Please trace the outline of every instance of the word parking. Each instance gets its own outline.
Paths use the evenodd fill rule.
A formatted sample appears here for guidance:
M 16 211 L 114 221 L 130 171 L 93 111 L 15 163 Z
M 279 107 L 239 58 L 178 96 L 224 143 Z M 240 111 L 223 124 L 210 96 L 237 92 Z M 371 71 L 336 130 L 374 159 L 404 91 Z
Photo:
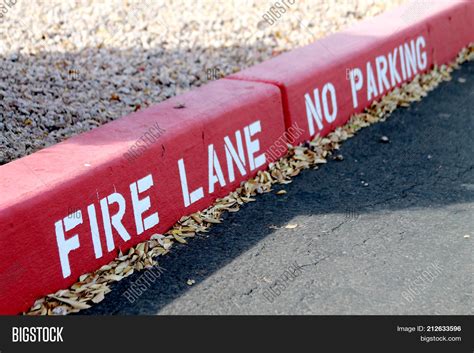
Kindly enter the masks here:
M 428 68 L 428 59 L 426 49 L 427 44 L 425 38 L 421 35 L 416 38 L 401 44 L 385 54 L 379 55 L 367 61 L 364 66 L 346 69 L 345 77 L 349 76 L 350 89 L 341 86 L 342 92 L 337 92 L 335 82 L 326 82 L 320 87 L 315 87 L 312 96 L 309 92 L 304 94 L 304 100 L 309 134 L 312 136 L 323 129 L 327 124 L 331 124 L 336 121 L 341 110 L 338 105 L 340 97 L 349 93 L 353 108 L 359 108 L 361 98 L 366 102 L 370 102 L 417 75 Z M 340 82 L 346 83 L 347 79 Z

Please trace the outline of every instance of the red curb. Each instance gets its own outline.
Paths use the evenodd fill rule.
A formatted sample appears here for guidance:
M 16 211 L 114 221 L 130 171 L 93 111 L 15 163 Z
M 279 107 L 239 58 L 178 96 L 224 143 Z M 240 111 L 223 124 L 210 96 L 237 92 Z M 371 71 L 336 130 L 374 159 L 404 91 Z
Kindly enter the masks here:
M 271 85 L 243 81 L 220 80 L 142 111 L 123 118 L 1 167 L 0 190 L 0 220 L 2 256 L 0 262 L 0 313 L 12 314 L 29 308 L 35 299 L 75 283 L 80 275 L 97 269 L 115 258 L 119 248 L 123 253 L 130 247 L 146 240 L 154 233 L 163 233 L 183 216 L 208 207 L 215 199 L 226 195 L 268 165 L 264 153 L 285 133 L 279 90 Z M 213 182 L 209 184 L 208 159 L 209 152 L 213 158 Z M 108 223 L 111 216 L 121 213 L 120 206 L 125 210 L 122 220 Z M 100 240 L 94 248 L 92 229 L 98 230 Z M 105 228 L 112 229 L 113 239 L 106 243 Z M 129 150 L 142 136 L 146 137 L 135 149 Z M 186 180 L 188 190 L 183 191 L 181 180 Z M 144 148 L 148 137 L 152 143 Z M 132 202 L 132 194 L 138 195 Z
M 292 124 L 290 117 L 288 102 L 288 95 L 287 90 L 285 85 L 279 82 L 254 78 L 244 78 L 237 75 L 231 75 L 223 79 L 238 80 L 248 82 L 257 82 L 269 84 L 273 85 L 279 88 L 282 100 L 282 105 L 284 116 L 285 128 L 287 131 L 291 128 Z M 294 143 L 294 141 L 287 141 L 291 143 Z
M 334 34 L 305 47 L 294 50 L 228 77 L 229 79 L 271 83 L 277 86 L 282 93 L 286 124 L 287 128 L 296 123 L 306 131 L 297 142 L 305 141 L 318 134 L 324 136 L 346 122 L 352 114 L 362 112 L 374 101 L 404 82 L 410 81 L 416 74 L 428 71 L 435 64 L 440 65 L 450 62 L 463 47 L 474 41 L 474 31 L 471 26 L 474 21 L 474 1 L 434 1 L 430 3 L 424 3 L 422 8 L 416 3 L 408 4 L 374 18 L 365 21 L 346 31 Z M 373 72 L 374 84 L 370 86 L 367 72 Z M 374 89 L 369 98 L 369 86 Z M 337 111 L 333 108 L 336 101 Z
M 471 27 L 474 17 L 474 2 L 439 2 L 435 3 L 424 16 L 413 21 L 402 17 L 410 10 L 407 6 L 365 22 L 348 31 L 334 35 L 188 93 L 169 100 L 0 167 L 0 246 L 3 252 L 0 262 L 0 314 L 12 314 L 27 310 L 36 299 L 72 284 L 84 273 L 93 271 L 114 259 L 119 248 L 123 252 L 155 233 L 163 233 L 183 216 L 208 207 L 215 199 L 226 195 L 282 154 L 286 150 L 281 142 L 293 128 L 303 128 L 306 133 L 295 141 L 302 141 L 317 133 L 324 134 L 345 123 L 352 114 L 361 111 L 392 87 L 410 79 L 413 75 L 380 81 L 375 77 L 376 94 L 368 99 L 365 95 L 367 76 L 366 62 L 371 62 L 376 69 L 376 56 L 386 55 L 402 45 L 414 51 L 414 69 L 419 72 L 428 70 L 432 65 L 446 63 L 454 58 L 461 48 L 474 41 L 474 34 Z M 313 120 L 314 132 L 310 132 L 306 114 L 305 93 L 312 102 L 314 111 L 324 111 L 324 105 L 318 107 L 314 99 L 315 89 L 318 94 L 336 92 L 338 113 L 331 119 L 334 106 L 329 104 L 320 129 L 317 121 Z M 351 89 L 351 74 L 346 80 L 346 69 L 360 68 L 364 83 L 358 91 L 356 108 Z M 395 65 L 399 73 L 403 72 L 399 59 Z M 378 61 L 382 72 L 383 58 Z M 222 175 L 215 170 L 221 166 Z M 330 81 L 332 86 L 323 86 Z

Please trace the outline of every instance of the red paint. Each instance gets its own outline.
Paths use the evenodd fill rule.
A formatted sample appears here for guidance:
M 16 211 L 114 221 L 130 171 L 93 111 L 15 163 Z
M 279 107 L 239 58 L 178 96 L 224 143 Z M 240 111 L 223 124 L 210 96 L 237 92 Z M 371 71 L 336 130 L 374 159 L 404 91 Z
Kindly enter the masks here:
M 280 56 L 244 71 L 146 109 L 0 167 L 0 246 L 2 253 L 0 260 L 0 314 L 14 314 L 28 309 L 35 299 L 72 285 L 81 274 L 93 271 L 114 259 L 119 248 L 124 252 L 132 246 L 147 239 L 154 233 L 163 233 L 183 216 L 208 207 L 216 198 L 224 196 L 265 167 L 265 163 L 251 172 L 247 148 L 254 142 L 243 141 L 246 163 L 243 177 L 234 164 L 235 181 L 230 182 L 223 139 L 227 135 L 235 146 L 237 130 L 244 139 L 245 127 L 259 120 L 261 131 L 254 134 L 249 141 L 259 139 L 259 151 L 254 157 L 268 150 L 292 124 L 297 123 L 300 128 L 308 129 L 304 97 L 307 92 L 313 97 L 314 89 L 318 88 L 320 96 L 325 83 L 332 82 L 336 93 L 338 112 L 334 120 L 315 132 L 324 135 L 345 123 L 352 114 L 363 110 L 375 99 L 386 93 L 386 89 L 369 99 L 361 92 L 354 110 L 350 83 L 346 77 L 346 69 L 361 68 L 362 76 L 367 79 L 366 61 L 374 64 L 376 55 L 385 55 L 401 44 L 421 36 L 425 39 L 427 58 L 425 72 L 434 64 L 442 64 L 452 60 L 461 48 L 474 41 L 474 32 L 471 27 L 474 17 L 474 2 L 437 1 L 414 19 L 409 14 L 416 10 L 409 5 L 359 24 L 355 27 Z M 125 242 L 113 229 L 114 250 L 107 252 L 100 200 L 115 192 L 121 194 L 126 208 L 122 222 L 131 239 Z M 65 234 L 65 238 L 71 240 L 78 234 L 79 248 L 70 251 L 68 258 L 71 274 L 64 279 L 61 267 L 54 224 L 77 209 L 81 211 L 83 222 Z M 146 220 L 158 211 L 159 224 L 137 235 L 130 184 L 152 175 L 153 186 L 139 194 L 140 200 L 148 196 L 152 206 L 141 215 Z M 214 145 L 226 185 L 221 188 L 217 182 L 215 192 L 208 193 L 208 146 Z M 128 161 L 123 154 L 154 126 L 159 126 L 160 136 L 136 159 Z M 190 192 L 202 186 L 204 197 L 185 208 L 177 161 L 183 158 Z M 87 205 L 94 205 L 103 256 L 96 260 Z M 120 209 L 115 202 L 106 207 L 112 216 Z M 308 130 L 299 141 L 311 138 Z M 402 70 L 398 60 L 397 70 Z
M 246 167 L 247 175 L 241 176 L 235 167 L 236 181 L 229 183 L 223 139 L 227 134 L 235 145 L 235 131 L 241 129 L 259 119 L 262 131 L 252 136 L 260 141 L 260 154 L 270 147 L 284 132 L 283 116 L 279 92 L 276 87 L 260 83 L 220 80 L 183 95 L 105 125 L 94 130 L 0 167 L 0 247 L 2 251 L 0 262 L 0 314 L 13 314 L 28 309 L 35 299 L 71 285 L 84 273 L 93 271 L 117 257 L 117 249 L 107 253 L 99 200 L 116 191 L 123 195 L 126 202 L 126 210 L 123 223 L 132 239 L 125 243 L 114 230 L 114 241 L 123 252 L 132 246 L 147 239 L 154 233 L 163 233 L 183 216 L 208 207 L 218 197 L 223 197 L 265 166 L 250 172 L 248 157 Z M 185 209 L 184 205 L 177 160 L 184 158 L 190 190 L 201 186 L 208 190 L 208 145 L 213 143 L 227 183 L 222 189 L 217 182 L 215 193 L 204 192 L 205 197 Z M 158 210 L 160 220 L 158 226 L 136 236 L 129 184 L 152 173 L 154 186 L 142 194 L 151 198 L 151 209 L 144 213 L 144 218 Z M 83 223 L 65 234 L 67 239 L 79 232 L 80 247 L 70 252 L 69 258 L 72 275 L 63 279 L 55 234 L 55 222 L 77 209 L 82 211 Z M 156 122 L 164 132 L 139 158 L 129 162 L 122 156 Z M 104 256 L 99 259 L 95 259 L 86 207 L 91 203 L 95 205 Z M 114 203 L 111 214 L 118 209 Z M 174 109 L 181 104 L 184 108 Z

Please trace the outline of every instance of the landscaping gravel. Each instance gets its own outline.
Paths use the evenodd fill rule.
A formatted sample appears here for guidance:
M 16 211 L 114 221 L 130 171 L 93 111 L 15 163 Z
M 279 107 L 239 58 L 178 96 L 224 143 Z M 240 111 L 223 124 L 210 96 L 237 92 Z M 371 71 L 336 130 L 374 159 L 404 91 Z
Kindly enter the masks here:
M 268 59 L 280 53 L 312 42 L 318 38 L 339 30 L 363 18 L 373 16 L 406 1 L 402 0 L 374 1 L 367 0 L 299 1 L 279 1 L 288 4 L 279 19 L 268 17 L 268 11 L 275 2 L 238 0 L 216 1 L 166 1 L 162 0 L 136 1 L 42 1 L 0 0 L 0 164 L 4 164 L 75 135 L 198 86 L 210 80 L 219 78 Z

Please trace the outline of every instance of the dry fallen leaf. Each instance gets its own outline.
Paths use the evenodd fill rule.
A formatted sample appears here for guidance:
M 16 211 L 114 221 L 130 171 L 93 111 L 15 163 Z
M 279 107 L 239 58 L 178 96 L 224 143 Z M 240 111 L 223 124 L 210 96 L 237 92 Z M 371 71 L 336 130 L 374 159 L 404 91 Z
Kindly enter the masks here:
M 92 302 L 96 304 L 100 302 L 104 299 L 104 292 L 101 292 L 95 296 L 92 300 Z
M 109 281 L 119 281 L 125 277 L 123 276 L 122 276 L 114 274 L 109 274 L 103 278 Z
M 48 296 L 50 297 L 70 305 L 72 307 L 78 309 L 86 309 L 90 308 L 90 305 L 73 300 L 59 297 L 52 296 Z
M 221 223 L 220 220 L 207 217 L 203 217 L 203 220 L 206 222 L 210 223 L 217 224 Z
M 82 282 L 84 282 L 89 276 L 89 274 L 83 274 L 85 275 L 81 275 L 79 278 L 79 281 Z
M 173 234 L 174 238 L 179 242 L 183 244 L 186 244 L 187 242 L 187 241 L 178 235 L 177 234 Z
M 199 214 L 195 213 L 190 216 L 199 224 L 202 224 L 203 220 L 202 222 L 202 219 Z

